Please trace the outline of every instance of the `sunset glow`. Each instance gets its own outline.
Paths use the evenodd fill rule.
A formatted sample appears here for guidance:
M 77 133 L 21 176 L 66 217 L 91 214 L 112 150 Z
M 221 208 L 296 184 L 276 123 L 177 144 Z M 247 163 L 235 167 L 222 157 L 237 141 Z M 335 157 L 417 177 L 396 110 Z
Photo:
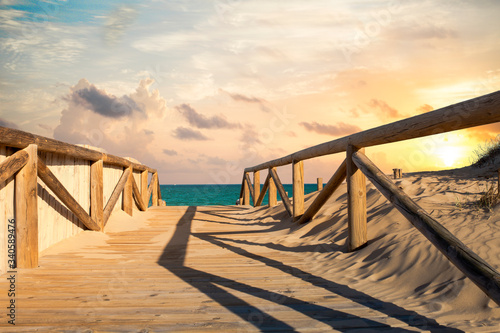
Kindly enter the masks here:
M 331 1 L 200 1 L 101 2 L 95 1 L 0 1 L 0 125 L 12 127 L 75 144 L 82 143 L 103 148 L 112 154 L 133 157 L 158 169 L 163 183 L 239 183 L 244 168 L 337 138 L 430 111 L 500 89 L 500 37 L 499 2 L 390 2 L 376 0 L 363 2 Z M 403 164 L 406 172 L 448 168 L 466 165 L 475 146 L 499 134 L 500 125 L 494 124 L 443 136 L 408 141 L 390 147 L 374 147 L 366 150 L 385 173 Z M 327 180 L 345 155 L 339 154 L 326 163 L 310 160 L 306 166 L 306 182 L 314 182 L 317 176 Z M 283 182 L 290 182 L 291 175 L 283 175 Z

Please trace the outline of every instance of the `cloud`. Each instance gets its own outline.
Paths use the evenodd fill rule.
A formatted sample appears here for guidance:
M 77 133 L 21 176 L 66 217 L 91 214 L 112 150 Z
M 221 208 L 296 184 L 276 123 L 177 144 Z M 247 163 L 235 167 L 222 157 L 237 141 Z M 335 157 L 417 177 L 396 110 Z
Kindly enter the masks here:
M 435 110 L 433 109 L 435 108 L 428 104 L 424 104 L 422 105 L 415 110 L 419 113 L 419 114 L 429 112 Z
M 183 104 L 175 107 L 185 118 L 189 123 L 191 125 L 197 128 L 207 129 L 220 128 L 229 128 L 227 129 L 236 128 L 241 128 L 241 125 L 236 123 L 231 123 L 226 120 L 224 116 L 219 115 L 213 116 L 209 118 L 199 113 L 188 104 Z
M 189 128 L 181 127 L 179 127 L 173 131 L 173 136 L 181 140 L 196 140 L 200 141 L 209 140 L 209 138 L 204 135 L 199 131 L 194 130 Z
M 98 89 L 95 85 L 90 84 L 87 80 L 83 79 L 77 84 L 77 88 L 80 84 L 87 86 L 80 89 L 73 90 L 69 97 L 75 104 L 79 104 L 94 112 L 106 117 L 115 118 L 119 118 L 130 115 L 134 112 L 144 113 L 144 112 L 133 99 L 125 95 L 119 98 L 110 94 L 103 90 Z
M 175 32 L 168 34 L 155 35 L 143 38 L 132 43 L 132 47 L 142 52 L 151 53 L 157 53 L 169 51 L 185 50 L 191 47 L 200 45 L 202 43 L 207 40 L 207 36 L 201 32 L 196 31 L 192 32 L 189 31 L 185 32 Z
M 355 133 L 362 130 L 358 126 L 342 123 L 344 122 L 339 122 L 338 125 L 326 125 L 315 122 L 307 123 L 309 122 L 302 122 L 299 124 L 307 130 L 311 132 L 315 132 L 320 134 L 324 134 L 334 136 L 343 136 Z
M 47 131 L 52 133 L 53 132 L 53 128 L 51 126 L 44 124 L 38 124 L 39 127 Z
M 255 129 L 254 126 L 249 125 L 245 125 L 244 131 L 242 133 L 240 137 L 240 140 L 243 144 L 244 149 L 259 144 L 263 142 L 259 139 L 259 135 Z
M 163 149 L 163 153 L 169 156 L 174 156 L 178 155 L 177 151 L 168 149 Z
M 385 101 L 377 99 L 373 99 L 372 98 L 368 104 L 371 108 L 376 109 L 380 112 L 382 116 L 387 116 L 391 118 L 395 118 L 403 116 L 396 110 L 396 109 L 388 105 Z
M 131 7 L 127 6 L 120 6 L 113 11 L 108 17 L 106 22 L 104 26 L 104 38 L 106 42 L 112 45 L 117 43 L 118 41 L 123 35 L 126 29 L 134 22 L 138 15 L 137 10 Z
M 85 79 L 81 79 L 76 85 L 70 87 L 69 92 L 61 101 L 67 104 L 61 113 L 59 124 L 54 130 L 53 135 L 55 139 L 75 144 L 86 144 L 104 149 L 114 155 L 133 157 L 151 166 L 159 164 L 156 160 L 155 154 L 149 151 L 148 147 L 155 139 L 155 135 L 151 128 L 162 122 L 166 113 L 165 100 L 155 91 L 148 91 L 152 80 L 141 80 L 135 92 L 123 96 L 118 98 L 95 86 Z
M 471 138 L 472 138 L 482 143 L 487 142 L 494 139 L 499 137 L 500 129 L 500 123 L 492 123 L 494 124 L 490 124 L 472 128 L 470 128 L 466 130 Z
M 455 30 L 446 28 L 441 26 L 438 26 L 431 22 L 406 22 L 401 24 L 393 29 L 388 31 L 389 36 L 394 37 L 399 39 L 410 40 L 419 40 L 436 39 L 440 40 L 447 39 L 452 39 L 457 38 L 458 34 Z
M 249 97 L 241 94 L 231 93 L 227 92 L 227 93 L 232 99 L 236 101 L 240 101 L 250 103 L 260 103 L 264 102 L 264 100 L 254 97 Z
M 0 125 L 1 127 L 5 127 L 14 129 L 18 129 L 18 126 L 15 124 L 2 118 L 0 118 Z
M 268 113 L 272 110 L 267 106 L 266 105 L 267 101 L 263 99 L 252 96 L 247 96 L 242 94 L 232 93 L 219 89 L 221 91 L 229 95 L 234 101 L 248 103 L 254 103 L 259 105 L 260 109 L 264 112 Z

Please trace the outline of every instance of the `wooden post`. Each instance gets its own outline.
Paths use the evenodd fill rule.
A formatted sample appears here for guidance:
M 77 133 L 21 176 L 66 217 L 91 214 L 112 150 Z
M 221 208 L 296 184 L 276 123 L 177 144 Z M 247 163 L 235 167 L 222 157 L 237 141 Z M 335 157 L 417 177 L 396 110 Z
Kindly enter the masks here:
M 139 188 L 136 183 L 134 178 L 132 178 L 133 192 L 133 194 L 136 200 L 137 206 L 138 206 L 140 211 L 145 211 L 147 210 L 147 206 L 145 204 L 141 194 Z M 160 202 L 163 202 L 161 199 Z
M 132 216 L 133 214 L 133 184 L 132 182 L 134 181 L 133 176 L 133 171 L 132 167 L 127 168 L 130 170 L 123 192 L 123 209 L 128 215 Z
M 140 187 L 141 185 L 141 190 L 140 192 L 142 196 L 142 199 L 146 206 L 146 208 L 149 202 L 149 198 L 147 198 L 148 190 L 148 176 L 149 172 L 146 170 L 141 173 L 141 182 Z
M 268 174 L 264 183 L 262 189 L 261 193 L 260 193 L 256 203 L 255 204 L 256 208 L 258 206 L 261 206 L 266 193 L 269 187 L 269 182 L 271 178 L 271 176 L 272 175 Z
M 327 201 L 335 191 L 342 183 L 346 177 L 346 159 L 341 164 L 338 169 L 330 179 L 323 190 L 319 193 L 315 200 L 310 204 L 308 208 L 299 220 L 298 223 L 301 224 L 309 222 Z
M 277 205 L 277 190 L 276 185 L 272 177 L 269 177 L 269 186 L 268 195 L 269 207 L 273 207 Z M 271 174 L 271 169 L 269 169 L 269 174 Z M 271 168 L 275 171 L 277 169 L 275 168 Z
M 401 189 L 392 181 L 371 161 L 363 153 L 357 152 L 352 154 L 353 161 L 372 183 L 398 210 L 407 219 L 439 250 L 459 269 L 493 300 L 500 306 L 500 273 L 487 263 L 452 234 L 442 225 L 427 213 L 417 204 Z
M 45 164 L 43 160 L 38 156 L 37 164 L 37 168 L 38 176 L 73 214 L 88 228 L 91 230 L 98 231 L 102 230 L 101 226 L 94 221 L 87 212 L 74 198 L 57 178 Z
M 104 226 L 105 226 L 112 212 L 114 207 L 118 200 L 120 195 L 123 191 L 127 182 L 129 176 L 130 170 L 129 168 L 126 168 L 119 180 L 108 201 L 104 209 Z
M 323 178 L 317 178 L 317 191 L 321 191 L 323 188 Z
M 254 198 L 254 190 L 253 185 L 251 181 L 250 177 L 248 173 L 245 174 L 245 179 L 247 183 L 248 188 L 250 193 L 250 198 L 254 203 L 256 202 L 256 198 Z M 252 204 L 250 202 L 250 200 L 248 204 Z
M 498 192 L 496 193 L 500 194 L 500 168 L 498 171 Z
M 153 178 L 154 182 L 152 185 L 153 186 L 152 199 L 152 205 L 154 206 L 158 206 L 158 176 L 157 172 L 153 174 Z
M 15 202 L 16 240 L 17 268 L 34 268 L 38 266 L 38 228 L 37 185 L 37 145 L 31 144 L 24 150 L 30 155 L 26 164 L 16 175 L 15 180 Z
M 157 173 L 157 179 L 158 195 L 158 205 L 161 206 L 162 196 L 161 192 L 161 188 L 159 180 L 159 177 Z
M 277 173 L 275 168 L 271 168 L 270 170 L 272 179 L 273 179 L 279 194 L 282 200 L 282 202 L 289 216 L 293 216 L 293 208 L 287 193 L 286 193 Z
M 295 222 L 303 215 L 304 211 L 304 176 L 303 161 L 294 161 L 293 164 L 293 218 Z
M 0 164 L 0 184 L 2 183 L 11 177 L 23 167 L 25 166 L 29 158 L 29 154 L 24 150 L 20 150 L 8 157 Z
M 91 202 L 91 208 L 90 212 L 91 214 L 91 218 L 98 224 L 101 229 L 101 231 L 104 226 L 104 222 L 103 215 L 104 211 L 103 194 L 103 160 L 99 160 L 91 164 Z
M 248 183 L 246 179 L 247 175 L 247 173 L 244 174 L 243 185 L 243 198 L 242 196 L 243 201 L 240 203 L 243 205 L 249 205 L 250 203 L 250 191 Z
M 254 180 L 253 186 L 254 188 L 253 192 L 254 194 L 254 198 L 253 196 L 254 202 L 254 206 L 256 206 L 257 201 L 260 195 L 260 171 L 255 171 L 253 174 Z
M 353 251 L 366 244 L 367 240 L 367 222 L 366 199 L 366 178 L 362 172 L 355 164 L 352 159 L 352 154 L 359 151 L 364 153 L 364 148 L 358 148 L 348 144 L 346 161 L 347 173 L 348 211 L 348 237 L 347 242 L 349 251 Z

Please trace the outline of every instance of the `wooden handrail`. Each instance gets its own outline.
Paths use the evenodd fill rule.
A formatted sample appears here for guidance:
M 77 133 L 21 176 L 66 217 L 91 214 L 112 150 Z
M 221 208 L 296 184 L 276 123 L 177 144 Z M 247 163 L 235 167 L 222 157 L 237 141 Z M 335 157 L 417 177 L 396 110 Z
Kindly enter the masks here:
M 37 166 L 38 176 L 67 207 L 85 226 L 91 230 L 97 231 L 101 231 L 101 226 L 88 215 L 87 213 L 60 182 L 50 170 L 43 161 L 40 157 L 38 157 Z
M 16 265 L 20 268 L 33 268 L 38 266 L 39 251 L 56 242 L 79 232 L 85 227 L 91 230 L 99 231 L 103 230 L 119 197 L 123 192 L 123 210 L 132 216 L 134 205 L 134 196 L 138 208 L 143 211 L 147 209 L 143 199 L 148 189 L 147 182 L 149 172 L 153 173 L 153 185 L 149 189 L 157 198 L 154 204 L 162 203 L 157 171 L 139 163 L 135 163 L 127 159 L 108 154 L 10 128 L 0 127 L 0 145 L 6 147 L 5 158 L 0 164 L 0 184 L 15 176 L 14 191 L 8 199 L 13 201 L 16 226 L 16 240 L 17 248 Z M 74 182 L 75 198 L 45 163 L 45 161 L 62 161 L 63 167 L 68 156 L 68 166 L 73 169 Z M 105 208 L 103 209 L 104 181 L 114 174 L 114 166 L 126 169 L 115 188 Z M 59 217 L 66 223 L 75 223 L 79 228 L 64 229 L 63 233 L 55 233 L 51 236 L 53 226 L 59 227 Z M 57 205 L 64 205 L 82 224 L 76 223 L 70 216 L 60 213 L 51 200 L 54 196 L 58 198 Z M 42 190 L 38 197 L 38 177 L 50 191 Z M 141 175 L 141 191 L 137 185 L 133 175 L 138 171 Z M 57 221 L 47 218 L 47 214 L 56 213 L 55 217 Z M 55 211 L 45 211 L 48 205 L 54 207 Z M 83 187 L 78 185 L 78 180 L 84 181 Z M 86 204 L 89 211 L 83 208 Z M 106 183 L 106 187 L 114 184 Z M 39 206 L 39 198 L 43 200 Z
M 251 198 L 254 203 L 256 202 L 257 198 L 255 198 L 254 188 L 251 181 L 248 173 L 245 174 L 245 178 L 250 194 Z
M 97 161 L 102 159 L 104 163 L 115 166 L 126 167 L 132 166 L 134 170 L 147 171 L 154 173 L 157 171 L 156 170 L 141 164 L 134 163 L 124 158 L 81 147 L 71 144 L 18 130 L 0 126 L 0 144 L 23 149 L 24 148 L 31 144 L 36 144 L 39 152 L 48 152 L 62 154 L 64 155 L 91 161 Z
M 277 173 L 275 169 L 271 168 L 269 171 L 278 191 L 286 210 L 290 216 L 293 216 L 293 212 L 291 203 L 289 198 L 286 193 Z
M 298 223 L 301 224 L 309 222 L 320 209 L 324 205 L 334 192 L 342 183 L 346 178 L 346 160 L 344 160 L 338 169 L 325 186 L 313 202 L 299 220 Z
M 142 198 L 142 196 L 140 192 L 136 182 L 134 178 L 132 180 L 133 189 L 133 193 L 136 201 L 141 211 L 146 211 L 147 209 L 147 207 L 144 202 Z
M 458 268 L 494 301 L 500 306 L 500 274 L 480 257 L 472 251 L 438 222 L 428 214 L 397 186 L 361 152 L 354 152 L 352 156 L 354 162 L 358 167 L 374 185 L 400 212 L 404 216 L 437 248 Z
M 125 169 L 114 190 L 105 207 L 103 217 L 103 222 L 104 226 L 106 225 L 109 218 L 117 201 L 127 182 L 129 175 L 131 172 L 130 168 L 126 168 L 128 169 Z
M 25 166 L 29 158 L 29 154 L 25 150 L 21 150 L 6 158 L 0 165 L 0 183 L 2 183 L 12 176 L 18 171 Z
M 437 134 L 467 128 L 488 124 L 500 121 L 500 90 L 493 93 L 448 106 L 437 110 L 381 126 L 317 145 L 274 160 L 251 167 L 246 168 L 244 172 L 253 172 L 272 167 L 284 166 L 293 162 L 346 151 L 348 144 L 358 147 L 368 147 L 383 144 L 390 143 Z
M 153 174 L 149 185 L 148 187 L 147 196 L 145 202 L 147 206 L 148 204 L 153 192 L 153 187 L 155 183 L 155 174 Z M 154 206 L 154 203 L 153 204 Z
M 271 174 L 269 172 L 268 174 L 262 188 L 262 190 L 255 204 L 256 207 L 261 205 L 262 203 L 269 186 L 269 183 L 271 178 Z

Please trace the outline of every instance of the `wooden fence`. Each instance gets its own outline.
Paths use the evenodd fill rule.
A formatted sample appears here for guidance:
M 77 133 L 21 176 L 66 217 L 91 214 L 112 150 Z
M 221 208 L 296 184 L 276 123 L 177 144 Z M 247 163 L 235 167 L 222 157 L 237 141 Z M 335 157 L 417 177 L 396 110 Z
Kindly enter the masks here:
M 270 161 L 245 169 L 240 194 L 240 204 L 249 205 L 251 196 L 255 206 L 260 206 L 267 190 L 269 192 L 269 206 L 276 206 L 278 191 L 286 211 L 299 224 L 306 223 L 312 219 L 343 181 L 347 179 L 348 217 L 348 233 L 347 242 L 349 251 L 355 250 L 367 244 L 366 177 L 368 177 L 378 190 L 435 246 L 457 267 L 500 306 L 500 274 L 468 248 L 445 228 L 430 216 L 401 190 L 370 161 L 364 153 L 364 148 L 377 145 L 402 141 L 462 129 L 499 122 L 500 118 L 500 91 L 442 108 L 437 110 L 361 132 L 299 151 L 284 157 Z M 346 158 L 309 207 L 304 210 L 304 179 L 303 160 L 341 152 L 346 152 Z M 292 203 L 286 194 L 275 167 L 292 164 L 293 192 Z M 268 175 L 260 192 L 260 171 L 268 168 Z M 254 180 L 253 185 L 249 176 L 252 171 Z
M 127 159 L 103 153 L 97 150 L 74 145 L 12 129 L 0 127 L 0 229 L 0 274 L 13 267 L 24 268 L 37 267 L 39 253 L 51 245 L 85 230 L 103 231 L 112 212 L 121 209 L 131 216 L 134 209 L 145 211 L 152 196 L 152 206 L 162 205 L 158 174 L 156 170 Z M 9 244 L 15 244 L 17 248 L 12 250 L 9 257 Z M 11 256 L 15 251 L 16 257 Z

